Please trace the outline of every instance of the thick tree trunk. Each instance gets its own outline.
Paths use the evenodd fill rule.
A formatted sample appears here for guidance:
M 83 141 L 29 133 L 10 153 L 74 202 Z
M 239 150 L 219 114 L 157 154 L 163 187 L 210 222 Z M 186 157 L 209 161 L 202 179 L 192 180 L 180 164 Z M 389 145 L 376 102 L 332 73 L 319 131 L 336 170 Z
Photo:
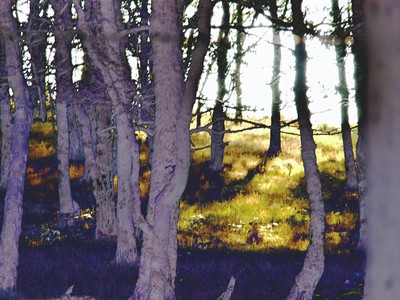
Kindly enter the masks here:
M 111 126 L 112 110 L 111 103 L 99 103 L 94 106 L 98 116 L 97 123 L 97 138 L 96 165 L 98 169 L 98 176 L 94 182 L 96 194 L 96 239 L 117 237 L 116 203 L 115 202 L 113 181 L 114 173 L 112 169 L 113 159 L 112 153 L 113 137 Z
M 5 200 L 4 216 L 1 234 L 0 249 L 0 290 L 10 291 L 15 289 L 17 280 L 17 271 L 19 256 L 19 251 L 18 247 L 21 230 L 23 209 L 23 198 L 26 166 L 28 150 L 28 139 L 33 117 L 33 110 L 25 80 L 22 71 L 20 52 L 18 43 L 19 37 L 15 21 L 11 13 L 12 1 L 8 0 L 0 1 L 0 7 L 1 39 L 5 42 L 6 65 L 9 85 L 13 91 L 15 107 L 14 120 L 12 131 L 10 153 L 10 159 L 13 163 L 9 167 L 9 177 L 7 181 Z
M 310 242 L 302 270 L 297 276 L 287 299 L 289 300 L 304 299 L 311 299 L 324 270 L 324 245 L 325 215 L 320 178 L 315 152 L 316 146 L 313 137 L 312 126 L 310 122 L 310 113 L 308 107 L 306 92 L 306 66 L 307 54 L 303 38 L 299 36 L 294 36 L 297 41 L 295 46 L 296 66 L 296 77 L 294 90 L 295 94 L 295 99 L 301 137 L 301 151 L 307 185 L 310 207 L 310 227 L 309 232 Z
M 10 159 L 10 144 L 12 132 L 12 121 L 10 100 L 10 96 L 8 90 L 7 77 L 0 79 L 0 98 L 1 130 L 1 158 L 0 189 L 3 190 L 6 188 Z M 6 65 L 6 59 L 5 54 L 4 43 L 0 40 L 0 70 L 1 74 L 7 74 Z
M 72 198 L 69 167 L 69 137 L 68 114 L 68 105 L 72 104 L 74 89 L 72 81 L 71 44 L 72 35 L 68 30 L 72 30 L 71 17 L 70 12 L 64 8 L 68 5 L 68 1 L 58 1 L 53 5 L 57 16 L 55 20 L 56 55 L 55 59 L 57 75 L 56 74 L 57 84 L 57 97 L 56 101 L 57 119 L 57 141 L 58 149 L 57 153 L 58 163 L 58 181 L 60 208 L 60 214 L 75 215 L 79 213 L 79 206 Z
M 272 98 L 271 121 L 270 138 L 270 143 L 269 148 L 267 152 L 267 157 L 273 157 L 278 155 L 281 151 L 281 128 L 280 123 L 281 115 L 280 117 L 281 94 L 280 88 L 281 56 L 281 45 L 279 29 L 274 27 L 273 32 L 274 55 L 273 68 L 272 78 L 271 82 Z M 277 18 L 277 9 L 276 0 L 270 2 L 270 9 L 271 17 Z
M 67 112 L 69 133 L 69 160 L 71 161 L 80 162 L 78 161 L 83 161 L 84 156 L 83 151 L 82 140 L 80 135 L 79 132 L 78 123 L 77 125 L 76 108 L 77 104 L 71 104 Z
M 335 32 L 334 30 L 335 38 L 336 62 L 337 63 L 339 79 L 338 90 L 341 97 L 341 127 L 345 162 L 346 178 L 346 184 L 347 188 L 354 191 L 358 189 L 357 175 L 352 142 L 351 131 L 349 123 L 348 109 L 349 103 L 349 92 L 346 79 L 345 63 L 344 59 L 346 54 L 346 46 L 344 42 L 343 29 L 341 26 L 342 20 L 338 0 L 332 0 L 332 11 L 335 27 Z
M 224 106 L 224 98 L 226 94 L 226 85 L 225 81 L 228 68 L 227 54 L 230 47 L 229 40 L 229 23 L 230 17 L 229 6 L 229 2 L 222 2 L 223 12 L 221 25 L 223 29 L 221 29 L 218 40 L 217 57 L 218 81 L 218 85 L 217 100 L 213 112 L 212 121 L 213 121 L 211 137 L 211 156 L 209 166 L 211 171 L 217 173 L 221 172 L 223 169 L 223 162 L 225 146 L 224 143 L 225 117 Z
M 400 64 L 398 58 L 398 49 L 400 49 L 400 37 L 398 33 L 400 9 L 399 2 L 395 0 L 372 0 L 367 2 L 365 6 L 368 42 L 369 71 L 368 92 L 368 100 L 367 145 L 368 198 L 367 209 L 368 222 L 367 227 L 367 260 L 366 279 L 364 299 L 398 299 L 400 294 L 400 262 L 399 258 L 400 238 L 399 234 L 400 222 L 400 209 L 399 202 L 400 186 L 398 181 L 400 161 L 399 151 L 400 145 L 400 138 L 397 130 L 400 126 L 400 104 L 399 100 L 400 90 Z
M 166 0 L 153 2 L 153 15 L 151 25 L 152 40 L 154 52 L 154 66 L 156 101 L 156 121 L 150 195 L 147 218 L 152 230 L 144 233 L 144 241 L 139 272 L 139 278 L 132 299 L 175 299 L 174 291 L 176 271 L 177 247 L 177 228 L 179 199 L 186 185 L 190 162 L 190 145 L 189 130 L 192 108 L 195 101 L 198 85 L 203 68 L 204 58 L 207 52 L 210 36 L 210 22 L 213 5 L 210 0 L 201 0 L 199 4 L 199 33 L 184 91 L 183 90 L 183 71 L 177 67 L 182 65 L 182 59 L 180 53 L 178 16 L 175 1 Z M 171 7 L 167 14 L 161 15 L 162 7 Z M 167 81 L 175 84 L 164 85 Z
M 355 97 L 358 113 L 358 138 L 356 148 L 356 161 L 358 181 L 359 203 L 359 224 L 360 222 L 358 248 L 360 249 L 364 249 L 366 244 L 366 232 L 367 216 L 365 208 L 368 200 L 367 191 L 367 178 L 365 166 L 366 162 L 365 135 L 366 135 L 365 112 L 365 106 L 367 94 L 368 70 L 367 64 L 368 62 L 367 51 L 366 44 L 367 46 L 364 24 L 364 0 L 352 0 L 353 19 L 353 23 L 356 24 L 355 29 L 353 32 L 354 40 L 352 48 L 354 56 L 355 72 L 354 76 L 355 80 Z

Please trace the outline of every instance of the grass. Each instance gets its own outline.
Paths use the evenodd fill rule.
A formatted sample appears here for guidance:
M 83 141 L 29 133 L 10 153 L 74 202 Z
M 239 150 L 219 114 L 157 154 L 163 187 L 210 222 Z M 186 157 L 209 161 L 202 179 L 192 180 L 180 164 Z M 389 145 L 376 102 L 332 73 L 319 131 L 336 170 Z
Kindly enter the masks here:
M 226 147 L 223 174 L 211 178 L 206 166 L 210 156 L 210 149 L 206 148 L 193 152 L 188 184 L 182 200 L 178 229 L 178 258 L 176 290 L 177 299 L 215 299 L 224 291 L 231 275 L 239 276 L 232 299 L 282 299 L 286 297 L 294 278 L 300 270 L 308 243 L 309 209 L 302 162 L 300 152 L 301 146 L 297 128 L 290 128 L 291 135 L 282 135 L 282 153 L 277 157 L 268 160 L 264 159 L 269 143 L 269 131 L 262 129 L 227 135 L 224 140 L 230 144 Z M 57 174 L 56 150 L 51 123 L 35 125 L 31 135 L 26 181 L 24 211 L 24 227 L 21 239 L 21 260 L 19 268 L 18 297 L 42 298 L 60 296 L 74 283 L 74 295 L 92 295 L 99 299 L 124 299 L 130 297 L 138 271 L 133 267 L 112 265 L 115 242 L 94 242 L 94 212 L 89 190 L 81 180 L 84 171 L 81 163 L 71 163 L 70 171 L 74 197 L 85 210 L 74 222 L 73 226 L 66 228 L 58 211 Z M 364 258 L 354 251 L 357 230 L 358 210 L 357 195 L 344 189 L 345 179 L 341 139 L 340 135 L 315 136 L 326 212 L 326 268 L 315 295 L 315 299 L 362 299 Z M 147 148 L 141 135 L 141 178 L 142 200 L 147 197 L 150 172 L 147 167 Z M 191 136 L 195 148 L 207 147 L 210 139 L 208 133 L 200 132 Z M 240 129 L 245 125 L 229 124 L 227 128 Z M 261 120 L 268 124 L 270 120 Z
M 216 178 L 207 178 L 206 164 L 210 156 L 210 148 L 194 152 L 188 187 L 182 203 L 179 224 L 179 243 L 182 247 L 223 248 L 245 251 L 257 251 L 266 252 L 283 248 L 302 251 L 306 250 L 308 243 L 309 209 L 300 150 L 301 148 L 299 135 L 283 135 L 282 144 L 283 151 L 278 157 L 268 160 L 264 159 L 269 143 L 269 129 L 259 129 L 244 133 L 227 135 L 225 139 L 229 144 L 225 151 L 224 164 L 225 168 L 221 176 L 222 188 L 219 192 L 215 186 Z M 356 230 L 357 217 L 357 209 L 348 207 L 330 207 L 330 202 L 356 202 L 357 195 L 353 195 L 350 199 L 343 199 L 346 191 L 343 189 L 345 177 L 341 136 L 336 134 L 328 136 L 316 136 L 317 156 L 323 187 L 323 194 L 327 207 L 327 219 L 326 248 L 327 252 L 348 252 L 355 241 L 349 238 L 350 233 Z M 209 142 L 208 133 L 199 133 L 191 136 L 196 147 L 205 147 Z M 231 125 L 231 129 L 241 129 L 246 125 Z M 289 131 L 294 134 L 298 133 L 297 129 L 293 128 Z

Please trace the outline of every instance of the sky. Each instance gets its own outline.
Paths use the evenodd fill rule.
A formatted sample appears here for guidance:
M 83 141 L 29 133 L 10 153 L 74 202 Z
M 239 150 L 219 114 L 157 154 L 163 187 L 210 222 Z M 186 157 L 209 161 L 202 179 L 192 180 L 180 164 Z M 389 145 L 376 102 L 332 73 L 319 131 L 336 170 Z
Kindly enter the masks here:
M 250 35 L 246 37 L 243 48 L 253 48 L 245 54 L 241 77 L 243 94 L 242 99 L 242 104 L 254 108 L 258 111 L 247 114 L 250 116 L 261 117 L 270 115 L 272 97 L 270 83 L 272 75 L 273 49 L 272 41 L 273 37 L 269 21 L 260 15 L 255 24 L 261 27 L 249 30 Z M 335 51 L 332 45 L 322 44 L 318 38 L 307 38 L 306 43 L 309 58 L 307 64 L 307 77 L 308 93 L 313 124 L 326 123 L 332 126 L 340 127 L 340 97 L 335 90 L 338 83 L 338 73 L 335 56 Z M 291 119 L 296 118 L 293 89 L 295 72 L 294 67 L 294 57 L 292 52 L 294 48 L 293 36 L 288 32 L 281 34 L 282 58 L 280 85 L 282 93 L 282 114 L 285 119 Z M 329 8 L 331 4 L 331 0 L 303 0 L 303 8 L 306 14 L 306 19 L 312 20 L 316 24 L 329 22 Z M 347 81 L 350 91 L 350 102 L 349 107 L 350 121 L 354 125 L 357 121 L 354 99 L 353 58 L 350 53 L 346 58 Z M 217 93 L 216 66 L 214 66 L 212 72 L 207 78 L 207 82 L 202 84 L 203 88 L 202 92 L 209 100 L 207 104 L 211 108 L 215 101 Z M 19 17 L 22 22 L 27 17 L 29 9 L 28 0 L 19 0 L 19 6 L 20 12 Z M 212 21 L 213 25 L 219 26 L 221 18 L 221 10 L 214 9 L 214 15 Z M 227 97 L 230 106 L 234 106 L 236 102 L 236 93 L 230 93 Z M 234 69 L 233 57 L 235 47 L 234 43 L 230 52 L 231 74 Z M 80 52 L 73 53 L 76 65 L 79 61 Z M 213 29 L 212 34 L 215 41 L 218 34 L 218 29 Z M 329 26 L 322 26 L 322 30 L 330 31 Z M 344 5 L 348 0 L 340 0 L 340 5 Z M 229 78 L 227 82 L 228 87 L 232 85 Z M 232 30 L 232 40 L 236 39 Z M 207 77 L 203 74 L 203 80 Z
M 335 90 L 338 83 L 338 70 L 336 65 L 335 50 L 332 45 L 322 44 L 319 38 L 306 38 L 306 45 L 308 53 L 307 74 L 308 95 L 313 124 L 324 123 L 336 127 L 340 126 L 340 97 Z M 270 28 L 264 27 L 250 30 L 251 35 L 245 39 L 244 48 L 245 49 L 257 42 L 256 47 L 245 55 L 244 59 L 245 63 L 242 67 L 242 74 L 243 104 L 257 108 L 259 112 L 248 115 L 259 117 L 271 114 L 271 88 L 269 84 L 272 76 L 273 50 L 272 40 L 273 36 Z M 294 67 L 294 57 L 292 52 L 294 48 L 294 41 L 291 33 L 281 33 L 282 52 L 281 79 L 280 85 L 282 93 L 282 114 L 286 120 L 296 118 L 293 88 L 295 72 Z M 307 13 L 307 18 L 313 20 L 314 24 L 330 21 L 324 18 L 329 16 L 328 7 L 332 1 L 310 0 L 305 0 L 303 6 Z M 354 125 L 357 121 L 354 99 L 353 58 L 350 53 L 346 58 L 347 83 L 350 90 L 350 102 L 349 107 L 350 121 Z M 216 66 L 213 73 L 209 77 L 204 89 L 204 94 L 210 99 L 209 106 L 215 101 L 217 91 Z M 213 25 L 219 25 L 221 17 L 218 13 L 215 13 L 212 21 Z M 269 25 L 269 22 L 264 18 L 260 17 L 256 25 Z M 236 94 L 232 93 L 229 100 L 231 105 L 235 104 Z M 219 31 L 214 28 L 213 32 L 214 40 Z M 229 60 L 233 61 L 233 49 Z M 231 67 L 234 68 L 234 62 Z M 230 83 L 228 79 L 228 88 Z

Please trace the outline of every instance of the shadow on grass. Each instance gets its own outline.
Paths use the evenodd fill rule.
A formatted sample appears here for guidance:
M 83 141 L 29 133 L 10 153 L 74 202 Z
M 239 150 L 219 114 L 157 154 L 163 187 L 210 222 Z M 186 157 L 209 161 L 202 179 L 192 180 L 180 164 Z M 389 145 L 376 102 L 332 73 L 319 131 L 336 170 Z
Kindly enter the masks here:
M 60 296 L 72 285 L 74 285 L 74 295 L 88 295 L 93 296 L 97 299 L 127 299 L 132 293 L 137 276 L 137 268 L 129 266 L 118 266 L 111 263 L 116 246 L 114 242 L 77 242 L 70 241 L 49 247 L 32 248 L 22 247 L 20 259 L 18 285 L 18 297 L 45 298 Z M 304 257 L 303 253 L 287 251 L 283 250 L 268 254 L 262 253 L 240 252 L 220 250 L 214 251 L 185 250 L 181 249 L 178 253 L 178 259 L 176 285 L 176 299 L 187 299 L 200 300 L 215 299 L 225 290 L 231 276 L 237 277 L 237 282 L 231 299 L 261 299 L 280 300 L 285 298 L 288 294 L 295 277 L 301 268 Z M 364 259 L 361 255 L 327 256 L 325 271 L 315 293 L 315 299 L 361 299 Z
M 187 185 L 183 195 L 183 200 L 189 204 L 199 203 L 204 204 L 208 204 L 217 201 L 226 201 L 231 199 L 241 193 L 246 189 L 246 185 L 258 174 L 263 173 L 266 165 L 269 160 L 274 158 L 265 158 L 253 168 L 249 169 L 245 177 L 238 180 L 230 181 L 224 176 L 224 172 L 213 172 L 208 169 L 208 161 L 196 164 L 192 162 L 189 174 Z M 230 165 L 225 165 L 224 168 L 230 168 Z

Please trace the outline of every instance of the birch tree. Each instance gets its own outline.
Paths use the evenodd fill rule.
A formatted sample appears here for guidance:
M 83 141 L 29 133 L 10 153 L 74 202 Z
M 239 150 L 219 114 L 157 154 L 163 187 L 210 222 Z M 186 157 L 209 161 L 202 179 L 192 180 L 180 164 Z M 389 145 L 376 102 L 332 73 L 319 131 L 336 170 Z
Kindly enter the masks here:
M 287 299 L 293 300 L 298 299 L 311 299 L 324 270 L 324 246 L 325 216 L 324 205 L 320 178 L 315 151 L 316 147 L 313 137 L 312 126 L 310 120 L 310 112 L 308 106 L 306 78 L 306 69 L 307 55 L 304 34 L 308 31 L 304 23 L 304 17 L 302 9 L 302 0 L 291 0 L 295 45 L 295 57 L 296 63 L 295 67 L 296 73 L 294 89 L 295 97 L 295 101 L 301 138 L 301 154 L 304 168 L 310 207 L 310 219 L 309 238 L 310 240 L 303 266 L 300 272 L 297 276 Z
M 9 174 L 6 186 L 4 217 L 2 227 L 0 245 L 0 290 L 7 291 L 11 291 L 15 289 L 17 281 L 17 271 L 19 256 L 19 251 L 18 247 L 22 224 L 23 204 L 23 198 L 28 147 L 29 132 L 32 124 L 33 116 L 33 108 L 24 76 L 21 63 L 22 59 L 20 54 L 19 41 L 20 34 L 17 29 L 17 23 L 12 14 L 12 9 L 13 1 L 9 0 L 0 1 L 0 39 L 4 41 L 6 73 L 9 85 L 13 93 L 15 107 L 14 118 L 10 143 L 10 159 L 13 163 L 9 165 Z
M 398 50 L 400 46 L 400 37 L 399 33 L 400 21 L 400 6 L 398 1 L 392 0 L 370 0 L 365 2 L 366 37 L 368 35 L 368 56 L 367 117 L 368 115 L 366 141 L 367 145 L 368 199 L 366 206 L 366 213 L 368 217 L 367 230 L 367 263 L 364 299 L 398 299 L 400 294 L 400 263 L 399 256 L 400 238 L 399 233 L 400 221 L 399 216 L 400 212 L 399 199 L 400 188 L 398 180 L 400 161 L 398 150 L 400 146 L 400 138 L 397 130 L 400 126 L 400 121 L 399 117 L 400 107 L 399 97 L 400 93 L 400 64 L 398 58 Z

